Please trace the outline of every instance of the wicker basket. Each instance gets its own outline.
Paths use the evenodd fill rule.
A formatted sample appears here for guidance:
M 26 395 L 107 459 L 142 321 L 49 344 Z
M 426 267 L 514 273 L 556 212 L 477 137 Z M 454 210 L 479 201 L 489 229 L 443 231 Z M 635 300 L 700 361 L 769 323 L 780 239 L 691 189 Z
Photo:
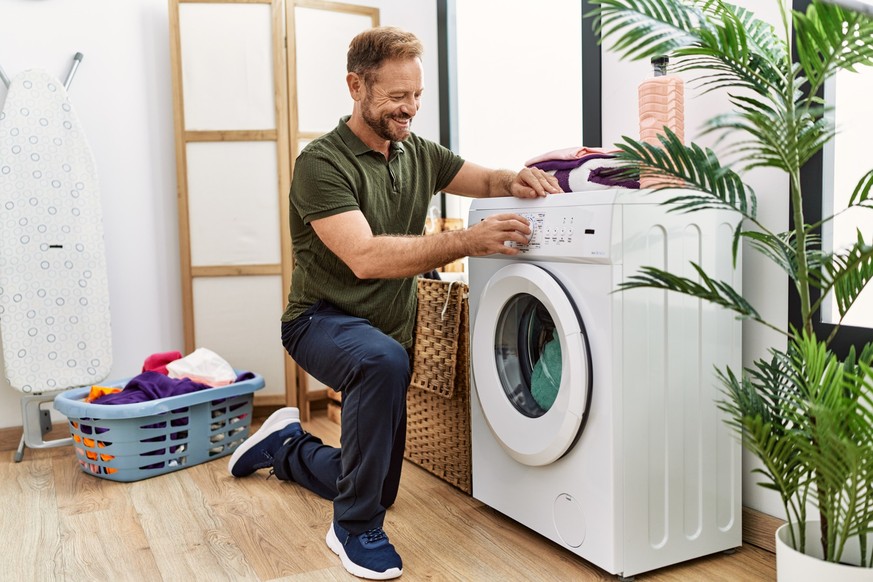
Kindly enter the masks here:
M 418 309 L 415 338 L 413 372 L 407 398 L 408 425 L 405 458 L 469 494 L 472 490 L 471 467 L 469 392 L 469 321 L 466 284 L 419 278 L 418 283 Z

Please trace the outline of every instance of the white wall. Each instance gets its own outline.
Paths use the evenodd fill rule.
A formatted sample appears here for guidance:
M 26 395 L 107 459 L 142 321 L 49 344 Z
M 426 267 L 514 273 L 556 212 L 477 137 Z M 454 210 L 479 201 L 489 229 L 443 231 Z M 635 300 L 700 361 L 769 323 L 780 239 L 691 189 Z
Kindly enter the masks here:
M 113 360 L 112 379 L 138 374 L 145 358 L 152 353 L 182 348 L 183 340 L 177 214 L 168 7 L 168 0 L 0 0 L 0 64 L 10 78 L 26 69 L 41 68 L 64 80 L 76 51 L 85 57 L 72 83 L 69 96 L 89 140 L 97 165 L 103 202 L 112 321 Z M 415 131 L 432 139 L 439 139 L 436 8 L 434 0 L 344 0 L 349 3 L 375 6 L 381 9 L 381 23 L 401 26 L 419 35 L 425 46 L 425 82 L 427 90 L 424 106 L 415 121 Z M 0 377 L 0 427 L 21 426 L 19 393 Z M 0 103 L 7 92 L 0 83 Z
M 829 85 L 826 95 L 835 104 L 834 119 L 839 133 L 831 148 L 826 148 L 824 156 L 824 204 L 827 209 L 827 199 L 831 199 L 830 209 L 847 208 L 850 197 L 859 181 L 871 168 L 868 140 L 873 128 L 873 119 L 870 115 L 869 97 L 873 92 L 873 67 L 861 68 L 854 72 L 840 71 Z M 873 219 L 868 209 L 856 207 L 824 225 L 822 234 L 825 248 L 832 250 L 849 248 L 855 242 L 857 229 L 864 233 L 865 239 L 869 241 Z M 846 316 L 842 324 L 869 328 L 873 323 L 873 291 L 867 286 Z M 831 296 L 823 311 L 823 320 L 828 323 L 838 322 L 840 318 L 836 303 Z
M 456 0 L 458 144 L 460 155 L 473 162 L 489 167 L 519 170 L 529 158 L 555 149 L 582 145 L 581 21 L 581 3 L 577 0 L 550 0 L 547 10 L 531 10 L 531 0 L 481 0 L 475 3 Z M 446 210 L 449 216 L 467 218 L 470 200 L 450 195 Z M 548 31 L 536 35 L 530 31 Z

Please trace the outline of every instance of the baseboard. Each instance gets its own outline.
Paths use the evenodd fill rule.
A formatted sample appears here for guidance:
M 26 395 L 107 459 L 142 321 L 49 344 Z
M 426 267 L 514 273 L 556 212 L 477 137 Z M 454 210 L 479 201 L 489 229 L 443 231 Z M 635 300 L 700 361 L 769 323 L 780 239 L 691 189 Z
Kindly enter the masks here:
M 743 507 L 743 542 L 755 546 L 775 554 L 775 531 L 786 522 L 780 519 L 747 507 Z
M 23 429 L 20 425 L 15 427 L 0 428 L 0 451 L 15 451 L 18 447 L 23 433 Z M 44 440 L 52 440 L 70 437 L 69 427 L 67 422 L 60 422 L 52 424 L 52 430 L 44 436 Z

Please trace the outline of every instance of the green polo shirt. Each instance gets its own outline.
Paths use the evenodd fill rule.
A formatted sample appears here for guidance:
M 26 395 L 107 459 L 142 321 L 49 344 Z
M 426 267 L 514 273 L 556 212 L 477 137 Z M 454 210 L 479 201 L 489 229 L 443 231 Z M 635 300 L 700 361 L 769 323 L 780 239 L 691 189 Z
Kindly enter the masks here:
M 346 125 L 348 117 L 343 117 L 334 130 L 314 140 L 305 147 L 296 160 L 290 194 L 290 225 L 295 262 L 287 308 L 281 319 L 289 322 L 319 300 L 325 300 L 352 315 L 364 318 L 407 348 L 411 347 L 416 306 L 416 278 L 359 280 L 347 265 L 328 249 L 317 236 L 310 224 L 313 220 L 359 209 L 368 221 L 374 235 L 422 235 L 429 204 L 434 194 L 446 187 L 463 165 L 463 159 L 442 146 L 413 134 L 402 142 L 391 142 L 389 159 L 365 145 Z

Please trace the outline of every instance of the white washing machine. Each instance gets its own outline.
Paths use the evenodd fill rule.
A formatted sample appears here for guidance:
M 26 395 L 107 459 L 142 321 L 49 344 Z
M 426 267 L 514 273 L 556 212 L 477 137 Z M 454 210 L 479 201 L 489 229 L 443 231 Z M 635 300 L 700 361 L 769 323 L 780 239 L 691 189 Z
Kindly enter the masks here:
M 741 446 L 716 405 L 722 390 L 714 370 L 741 366 L 741 324 L 729 311 L 677 294 L 648 289 L 617 290 L 620 283 L 649 265 L 695 278 L 692 262 L 700 265 L 714 278 L 740 288 L 740 271 L 732 266 L 731 247 L 737 216 L 721 211 L 670 213 L 659 203 L 669 194 L 625 190 L 556 194 L 536 201 L 507 198 L 475 200 L 470 208 L 469 225 L 493 214 L 511 212 L 528 216 L 534 227 L 532 238 L 517 256 L 494 255 L 469 259 L 472 385 L 471 404 L 473 497 L 611 573 L 624 577 L 741 545 Z

